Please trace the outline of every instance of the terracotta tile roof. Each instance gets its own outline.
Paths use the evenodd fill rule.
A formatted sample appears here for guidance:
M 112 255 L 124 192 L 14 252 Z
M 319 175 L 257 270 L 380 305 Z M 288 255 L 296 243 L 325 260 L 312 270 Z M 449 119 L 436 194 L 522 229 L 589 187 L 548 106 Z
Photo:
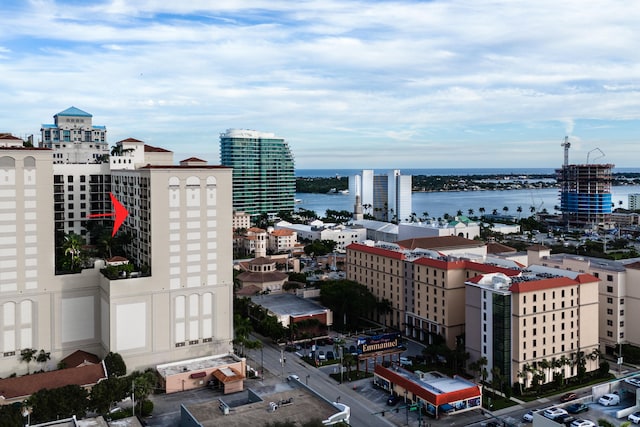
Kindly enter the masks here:
M 640 261 L 638 261 L 628 264 L 625 265 L 626 268 L 639 269 L 640 269 Z
M 8 140 L 23 141 L 21 138 L 13 136 L 14 135 L 8 134 L 0 134 L 0 139 L 4 140 Z
M 263 257 L 259 257 L 249 261 L 249 265 L 261 265 L 274 264 L 276 261 L 269 259 L 271 258 Z
M 25 398 L 42 389 L 53 389 L 62 387 L 68 385 L 90 386 L 107 377 L 103 363 L 97 364 L 65 369 L 27 375 L 19 377 L 8 378 L 0 380 L 0 399 L 8 399 Z
M 293 230 L 283 229 L 277 229 L 279 230 L 275 230 L 270 234 L 277 237 L 293 236 L 294 232 Z
M 403 253 L 387 249 L 379 248 L 357 243 L 352 243 L 345 248 L 348 250 L 363 252 L 376 255 L 383 256 L 394 259 L 403 260 L 405 259 L 405 255 Z
M 130 137 L 120 141 L 118 141 L 118 143 L 127 142 L 143 142 L 143 141 L 133 138 Z
M 402 247 L 410 249 L 414 249 L 419 248 L 436 250 L 440 249 L 484 246 L 486 244 L 480 241 L 467 239 L 459 236 L 441 236 L 437 237 L 430 237 L 414 238 L 395 242 Z
M 244 287 L 243 287 L 237 291 L 236 290 L 236 295 L 239 296 L 253 296 L 263 291 L 262 290 L 259 286 L 253 285 L 249 285 Z
M 158 147 L 156 147 L 146 144 L 144 146 L 144 151 L 147 152 L 164 152 L 168 153 L 172 151 L 168 150 Z
M 240 381 L 245 378 L 236 370 L 230 367 L 225 368 L 216 370 L 211 374 L 222 383 L 227 383 Z
M 259 233 L 266 233 L 266 230 L 263 229 L 258 227 L 251 227 L 247 229 L 248 232 Z
M 201 162 L 206 163 L 206 161 L 195 157 L 192 157 L 185 159 L 180 162 Z
M 597 282 L 600 280 L 591 274 L 579 274 L 575 280 L 568 277 L 557 277 L 545 279 L 526 281 L 513 284 L 508 289 L 515 293 L 536 291 L 540 290 L 556 288 L 580 284 Z
M 106 262 L 121 262 L 128 261 L 128 259 L 121 256 L 114 256 L 106 260 Z
M 487 243 L 487 253 L 492 254 L 510 253 L 514 253 L 518 250 L 514 248 L 503 244 L 492 242 L 489 243 Z
M 65 368 L 74 368 L 82 365 L 91 364 L 95 364 L 100 362 L 100 358 L 94 354 L 86 352 L 81 350 L 77 350 L 61 360 L 61 362 Z
M 527 250 L 535 251 L 548 250 L 549 248 L 541 244 L 534 244 L 532 245 L 527 247 Z
M 265 283 L 285 280 L 288 279 L 288 275 L 279 271 L 261 272 L 256 272 L 248 271 L 239 274 L 237 278 L 240 282 L 257 283 Z

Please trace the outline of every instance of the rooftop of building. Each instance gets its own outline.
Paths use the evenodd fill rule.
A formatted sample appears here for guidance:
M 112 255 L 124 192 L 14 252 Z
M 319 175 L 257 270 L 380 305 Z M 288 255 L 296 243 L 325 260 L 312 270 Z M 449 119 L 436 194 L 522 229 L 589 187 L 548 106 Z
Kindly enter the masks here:
M 294 316 L 317 314 L 325 313 L 328 309 L 308 299 L 297 297 L 296 295 L 287 293 L 277 294 L 261 295 L 252 297 L 251 300 L 254 304 L 267 308 L 268 310 L 281 316 L 287 315 Z
M 439 404 L 446 403 L 446 397 L 469 398 L 481 395 L 480 387 L 476 384 L 459 376 L 450 377 L 438 372 L 423 372 L 419 371 L 413 372 L 409 371 L 397 366 L 386 368 L 381 365 L 376 365 L 374 369 L 376 374 L 380 375 L 386 378 L 391 377 L 400 377 L 408 383 L 408 389 L 415 394 L 422 395 L 421 390 L 425 391 L 430 397 L 429 402 Z
M 627 268 L 634 268 L 633 264 L 639 262 L 640 262 L 640 258 L 634 258 L 615 260 L 571 254 L 562 253 L 560 254 L 554 254 L 544 257 L 542 261 L 546 260 L 554 262 L 561 262 L 565 260 L 568 260 L 588 263 L 589 268 L 605 270 L 616 272 L 623 272 Z
M 96 364 L 100 362 L 100 358 L 96 355 L 82 350 L 77 350 L 72 353 L 61 360 L 61 365 L 67 368 L 77 367 L 82 365 L 91 364 Z
M 144 148 L 145 153 L 158 152 L 169 153 L 172 151 L 159 147 L 152 146 L 145 143 Z
M 528 292 L 579 285 L 587 283 L 595 283 L 600 282 L 598 278 L 590 274 L 539 265 L 531 265 L 523 269 L 516 275 L 509 276 L 501 272 L 490 272 L 476 276 L 468 280 L 468 283 L 475 284 L 487 289 L 492 289 L 503 293 L 514 292 L 512 293 Z
M 87 386 L 95 384 L 99 381 L 108 378 L 103 363 L 89 365 L 26 375 L 23 376 L 0 379 L 0 399 L 14 399 L 30 395 L 44 388 L 49 389 L 59 388 L 68 385 L 74 385 Z
M 76 107 L 72 106 L 65 110 L 56 114 L 54 117 L 57 116 L 71 116 L 90 117 L 94 117 L 89 113 L 84 111 Z
M 238 362 L 240 360 L 234 354 L 224 354 L 222 355 L 216 355 L 173 362 L 156 366 L 156 369 L 163 378 L 183 372 L 188 372 L 207 369 L 209 368 L 224 367 L 230 364 Z
M 259 426 L 278 421 L 287 420 L 299 425 L 315 419 L 323 421 L 340 411 L 327 401 L 320 398 L 309 391 L 303 384 L 296 382 L 289 382 L 249 390 L 205 402 L 186 405 L 186 408 L 199 423 L 204 426 L 212 426 L 223 425 L 227 427 Z M 220 400 L 231 408 L 230 414 L 225 415 L 219 408 Z M 274 411 L 269 410 L 271 402 L 278 404 L 278 409 Z M 248 397 L 252 393 L 252 398 Z M 261 400 L 256 401 L 256 397 Z
M 396 242 L 400 246 L 409 249 L 414 249 L 419 248 L 424 249 L 443 250 L 455 248 L 457 249 L 461 248 L 485 246 L 485 243 L 481 241 L 468 239 L 458 236 L 439 236 L 435 237 L 424 237 L 408 239 Z

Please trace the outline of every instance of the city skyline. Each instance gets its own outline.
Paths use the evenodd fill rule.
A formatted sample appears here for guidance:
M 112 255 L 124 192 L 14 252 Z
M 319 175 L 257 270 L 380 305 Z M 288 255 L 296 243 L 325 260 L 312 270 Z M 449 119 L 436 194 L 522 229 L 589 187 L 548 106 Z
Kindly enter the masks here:
M 562 161 L 561 141 L 569 135 L 571 163 L 613 163 L 619 168 L 636 167 L 640 152 L 636 139 L 640 115 L 637 79 L 640 55 L 635 47 L 640 10 L 632 4 L 604 1 L 586 6 L 581 2 L 505 2 L 335 1 L 298 3 L 255 1 L 241 3 L 196 1 L 173 4 L 145 1 L 9 0 L 2 5 L 0 44 L 0 89 L 4 99 L 0 106 L 0 131 L 38 138 L 40 124 L 52 122 L 52 115 L 73 106 L 92 113 L 96 123 L 106 125 L 109 145 L 130 137 L 174 151 L 178 160 L 193 155 L 219 164 L 219 135 L 229 128 L 250 129 L 274 133 L 289 142 L 297 168 L 384 168 L 519 167 L 559 167 Z

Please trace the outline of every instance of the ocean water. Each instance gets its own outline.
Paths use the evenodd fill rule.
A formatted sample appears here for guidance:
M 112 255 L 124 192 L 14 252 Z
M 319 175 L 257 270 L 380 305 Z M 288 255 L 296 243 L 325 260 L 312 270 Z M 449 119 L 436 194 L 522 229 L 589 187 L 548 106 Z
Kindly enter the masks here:
M 506 214 L 525 217 L 531 216 L 531 206 L 540 211 L 546 208 L 549 213 L 555 213 L 554 207 L 559 205 L 559 191 L 555 188 L 545 188 L 541 189 L 525 189 L 519 190 L 448 192 L 413 192 L 412 197 L 412 209 L 418 217 L 423 217 L 426 211 L 429 217 L 440 218 L 446 213 L 454 217 L 460 209 L 464 215 L 469 215 L 469 209 L 473 209 L 474 215 L 479 214 L 479 210 L 482 206 L 486 213 L 492 213 L 495 208 L 501 214 L 505 213 L 504 208 L 507 207 Z M 332 194 L 296 193 L 296 197 L 300 202 L 295 205 L 296 209 L 303 209 L 312 210 L 323 217 L 327 209 L 353 211 L 354 197 L 349 195 Z M 612 199 L 615 207 L 628 208 L 628 194 L 640 193 L 640 186 L 614 186 L 612 190 Z M 519 206 L 522 212 L 517 212 Z
M 458 176 L 471 175 L 524 175 L 545 174 L 547 175 L 555 173 L 555 168 L 462 168 L 458 169 L 442 168 L 409 169 L 395 168 L 383 169 L 379 168 L 373 170 L 377 173 L 384 174 L 395 169 L 399 169 L 403 175 L 440 175 L 445 176 L 454 175 Z M 362 169 L 296 169 L 295 173 L 297 177 L 346 177 L 362 173 Z M 640 168 L 614 168 L 613 173 L 640 173 Z M 558 168 L 562 167 L 559 164 Z

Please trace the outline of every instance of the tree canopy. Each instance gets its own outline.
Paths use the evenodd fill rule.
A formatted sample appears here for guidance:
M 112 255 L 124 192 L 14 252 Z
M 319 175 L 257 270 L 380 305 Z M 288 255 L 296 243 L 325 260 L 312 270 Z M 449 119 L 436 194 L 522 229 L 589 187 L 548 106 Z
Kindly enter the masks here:
M 336 326 L 343 327 L 350 324 L 357 324 L 359 317 L 368 317 L 375 310 L 377 301 L 374 295 L 365 286 L 354 281 L 346 280 L 339 280 L 337 281 L 328 281 L 321 284 L 320 291 L 320 297 L 321 303 L 331 309 L 334 313 L 334 323 Z

